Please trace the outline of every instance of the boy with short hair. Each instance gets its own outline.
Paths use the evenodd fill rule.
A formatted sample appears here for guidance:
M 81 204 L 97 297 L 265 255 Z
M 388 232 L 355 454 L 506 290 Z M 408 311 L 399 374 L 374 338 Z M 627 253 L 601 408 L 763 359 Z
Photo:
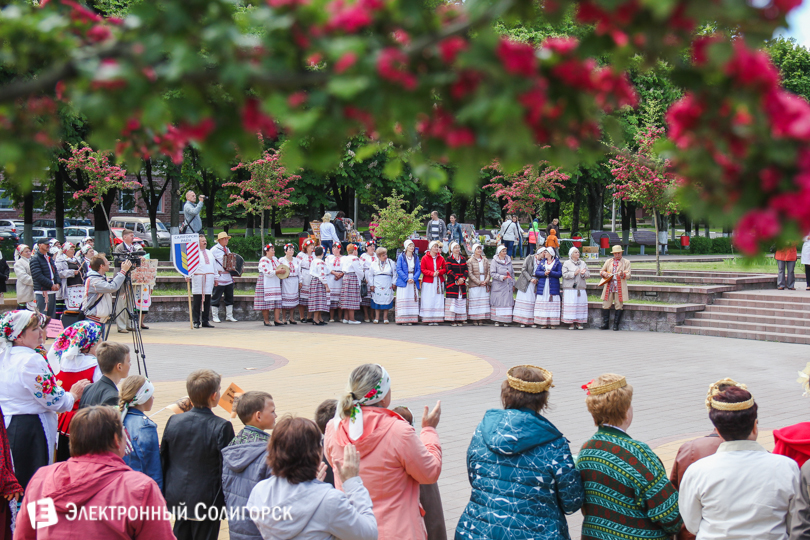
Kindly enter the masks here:
M 328 422 L 335 418 L 337 403 L 337 399 L 327 399 L 320 404 L 316 410 L 315 417 L 315 422 L 322 433 L 324 433 Z M 322 461 L 327 467 L 326 475 L 324 479 L 324 482 L 334 486 L 334 472 L 325 455 L 322 460 Z
M 270 471 L 267 464 L 267 447 L 270 436 L 264 431 L 274 428 L 276 417 L 274 401 L 269 393 L 261 391 L 248 391 L 234 400 L 234 410 L 245 426 L 227 447 L 222 450 L 223 463 L 222 484 L 225 500 L 229 513 L 229 532 L 231 540 L 261 540 L 262 536 L 248 515 L 242 515 L 242 509 L 246 507 L 251 491 L 256 484 L 270 476 Z
M 215 415 L 212 410 L 219 403 L 221 376 L 208 368 L 191 372 L 186 381 L 187 393 L 194 407 L 189 412 L 172 416 L 168 420 L 163 435 L 160 450 L 164 481 L 164 495 L 169 509 L 179 511 L 184 506 L 187 513 L 184 520 L 177 514 L 173 530 L 178 540 L 216 540 L 219 533 L 222 511 L 225 503 L 222 491 L 222 451 L 234 439 L 234 430 L 230 422 Z M 216 514 L 217 519 L 209 519 Z
M 119 393 L 117 385 L 128 376 L 131 366 L 129 346 L 114 342 L 100 342 L 96 348 L 96 356 L 102 376 L 99 380 L 91 384 L 85 389 L 80 402 L 79 409 L 97 405 L 119 406 Z

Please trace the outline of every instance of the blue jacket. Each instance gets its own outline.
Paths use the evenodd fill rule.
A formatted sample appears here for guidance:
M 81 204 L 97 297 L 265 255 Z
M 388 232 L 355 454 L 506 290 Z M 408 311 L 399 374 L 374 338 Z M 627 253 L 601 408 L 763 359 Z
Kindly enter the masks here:
M 132 470 L 141 472 L 152 478 L 163 491 L 163 475 L 160 456 L 157 424 L 148 418 L 142 411 L 135 409 L 129 409 L 123 423 L 132 444 L 133 450 L 122 459 Z
M 488 410 L 474 433 L 467 455 L 468 476 L 472 487 L 471 499 L 459 520 L 455 536 L 455 540 L 516 540 L 529 539 L 558 540 L 570 538 L 565 516 L 580 510 L 584 500 L 583 482 L 574 464 L 567 440 L 547 419 L 528 409 Z
M 545 263 L 539 263 L 536 268 L 534 276 L 538 279 L 536 293 L 542 296 L 545 285 L 546 279 L 549 279 L 549 287 L 550 295 L 555 296 L 560 296 L 560 279 L 562 276 L 562 263 L 556 258 L 548 276 L 545 275 Z
M 222 485 L 228 510 L 245 508 L 253 488 L 261 481 L 270 477 L 271 473 L 266 461 L 268 446 L 266 442 L 253 442 L 255 443 L 237 444 L 228 446 L 222 450 L 223 461 L 222 476 Z M 229 519 L 229 532 L 231 540 L 261 540 L 263 536 L 247 514 L 244 519 Z
M 396 267 L 397 271 L 396 287 L 406 287 L 408 278 L 408 267 L 404 253 L 400 253 L 397 259 L 397 263 Z M 420 283 L 419 278 L 421 274 L 420 260 L 417 253 L 414 251 L 414 271 L 413 278 L 417 289 L 420 289 L 421 284 Z

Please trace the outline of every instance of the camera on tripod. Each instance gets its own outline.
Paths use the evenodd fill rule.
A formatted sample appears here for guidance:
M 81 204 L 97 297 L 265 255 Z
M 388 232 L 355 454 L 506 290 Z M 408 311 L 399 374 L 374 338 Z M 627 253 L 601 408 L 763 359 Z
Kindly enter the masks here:
M 140 251 L 124 252 L 114 252 L 114 261 L 116 266 L 120 266 L 124 261 L 130 261 L 133 268 L 140 267 L 141 263 L 141 258 L 146 255 L 146 251 L 138 250 Z

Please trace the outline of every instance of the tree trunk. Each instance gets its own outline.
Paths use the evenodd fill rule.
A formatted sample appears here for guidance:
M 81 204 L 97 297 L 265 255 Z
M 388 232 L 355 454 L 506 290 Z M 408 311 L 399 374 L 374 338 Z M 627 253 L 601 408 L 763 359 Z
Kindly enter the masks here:
M 629 204 L 624 200 L 620 200 L 620 211 L 621 221 L 622 239 L 622 243 L 625 247 L 626 251 L 629 245 L 630 231 L 630 222 L 631 224 Z
M 656 275 L 661 276 L 660 258 L 659 251 L 660 245 L 658 240 L 659 228 L 659 214 L 657 209 L 654 209 L 653 211 L 655 227 L 655 244 L 656 266 Z
M 64 228 L 65 216 L 64 187 L 64 179 L 67 174 L 64 164 L 60 163 L 55 175 L 54 176 L 55 213 L 55 218 L 56 238 L 61 243 L 65 242 Z
M 466 215 L 467 209 L 469 205 L 469 200 L 466 196 L 460 198 L 458 214 L 458 223 L 466 223 Z
M 709 222 L 705 220 L 704 225 L 705 236 L 708 240 L 709 239 L 711 238 L 710 233 L 710 229 Z
M 111 260 L 111 244 L 109 223 L 107 219 L 109 212 L 117 195 L 117 190 L 112 188 L 103 198 L 102 202 L 93 206 L 95 231 L 94 238 L 94 248 L 97 253 L 106 253 Z
M 445 218 L 444 216 L 445 221 L 449 223 L 449 216 L 451 215 L 452 211 L 452 198 L 451 196 L 451 200 L 447 202 L 445 209 Z
M 179 172 L 175 166 L 171 165 L 167 170 L 167 172 L 170 176 L 170 181 L 171 185 L 170 190 L 170 206 L 171 210 L 170 215 L 170 230 L 172 234 L 179 234 L 180 212 L 181 212 L 180 199 Z
M 255 218 L 253 214 L 247 214 L 245 238 L 255 236 L 255 230 L 254 232 L 255 222 Z
M 476 217 L 476 229 L 484 229 L 484 224 L 483 220 L 484 216 L 484 211 L 486 204 L 486 190 L 481 191 L 480 201 L 477 206 Z
M 571 236 L 580 231 L 579 230 L 580 214 L 581 192 L 581 186 L 578 181 L 573 187 L 573 204 L 572 213 L 571 232 Z
M 686 213 L 681 213 L 684 225 L 685 233 L 685 235 L 690 236 L 692 236 L 692 224 L 691 220 Z
M 24 241 L 33 251 L 35 247 L 33 244 L 33 234 L 32 230 L 33 226 L 33 216 L 34 198 L 33 191 L 29 191 L 24 195 L 23 200 L 24 226 L 23 237 Z
M 588 183 L 588 194 L 589 224 L 591 230 L 602 230 L 603 226 L 604 216 L 603 200 L 604 194 L 604 188 L 601 184 L 594 182 Z
M 273 224 L 273 231 L 275 238 L 280 238 L 283 234 L 280 221 L 282 220 L 277 219 L 277 209 L 273 208 L 271 213 Z
M 261 213 L 260 224 L 260 233 L 262 248 L 262 252 L 264 249 L 265 243 L 264 234 L 264 230 L 265 218 L 263 210 Z

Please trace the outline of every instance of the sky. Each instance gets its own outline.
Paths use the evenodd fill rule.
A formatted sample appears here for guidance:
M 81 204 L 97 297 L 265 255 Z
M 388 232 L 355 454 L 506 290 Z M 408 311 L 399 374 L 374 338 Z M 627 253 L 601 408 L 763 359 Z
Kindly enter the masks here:
M 795 38 L 798 43 L 806 47 L 810 48 L 810 0 L 804 0 L 803 4 L 792 12 L 788 18 L 789 29 L 785 30 L 777 31 L 777 35 L 782 35 Z

